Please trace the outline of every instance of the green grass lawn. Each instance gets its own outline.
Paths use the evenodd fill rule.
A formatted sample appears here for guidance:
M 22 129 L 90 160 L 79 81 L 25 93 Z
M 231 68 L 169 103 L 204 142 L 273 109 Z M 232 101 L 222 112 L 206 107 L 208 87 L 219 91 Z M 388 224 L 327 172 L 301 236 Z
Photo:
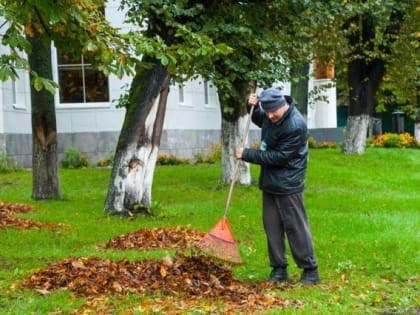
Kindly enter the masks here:
M 344 155 L 337 149 L 311 149 L 308 167 L 305 195 L 305 202 L 312 230 L 322 283 L 314 288 L 297 285 L 284 287 L 274 293 L 286 298 L 299 301 L 303 304 L 297 308 L 267 310 L 264 314 L 415 314 L 420 312 L 419 286 L 420 246 L 420 150 L 368 148 L 363 156 Z M 102 212 L 111 170 L 105 169 L 60 170 L 60 181 L 64 201 L 31 201 L 32 174 L 29 170 L 0 174 L 0 200 L 34 205 L 39 211 L 18 215 L 39 221 L 63 223 L 69 227 L 53 230 L 39 229 L 21 230 L 12 228 L 0 229 L 0 314 L 69 314 L 84 302 L 67 291 L 59 291 L 46 296 L 20 288 L 19 283 L 40 268 L 44 268 L 50 262 L 73 256 L 139 259 L 162 257 L 167 254 L 167 250 L 150 252 L 130 251 L 115 252 L 101 250 L 98 246 L 115 236 L 142 228 L 183 226 L 207 232 L 222 218 L 229 186 L 220 184 L 220 165 L 157 166 L 153 187 L 153 217 L 138 216 L 134 220 L 106 215 Z M 266 279 L 270 271 L 261 217 L 261 193 L 254 184 L 250 186 L 235 186 L 228 218 L 244 261 L 242 265 L 232 267 L 235 277 L 243 281 L 256 282 Z M 120 314 L 142 314 L 134 311 L 142 297 L 128 296 L 123 298 L 109 297 Z M 295 265 L 289 253 L 290 273 L 296 282 L 301 272 Z M 258 180 L 258 166 L 251 166 L 254 183 Z

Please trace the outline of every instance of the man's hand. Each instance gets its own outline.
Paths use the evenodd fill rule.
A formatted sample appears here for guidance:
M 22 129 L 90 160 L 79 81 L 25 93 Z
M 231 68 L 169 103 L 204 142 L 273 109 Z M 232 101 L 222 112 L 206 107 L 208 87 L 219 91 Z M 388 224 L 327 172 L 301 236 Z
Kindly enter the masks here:
M 251 93 L 249 96 L 248 100 L 248 104 L 249 106 L 253 106 L 257 105 L 259 99 L 257 94 L 255 93 Z
M 236 159 L 241 160 L 242 158 L 243 150 L 245 149 L 241 148 L 237 148 L 236 151 Z

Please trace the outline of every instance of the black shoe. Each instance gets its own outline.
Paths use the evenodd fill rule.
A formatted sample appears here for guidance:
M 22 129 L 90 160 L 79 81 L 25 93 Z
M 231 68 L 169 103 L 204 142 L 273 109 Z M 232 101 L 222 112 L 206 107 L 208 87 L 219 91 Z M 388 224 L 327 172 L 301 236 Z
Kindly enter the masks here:
M 273 268 L 267 281 L 280 282 L 289 282 L 290 280 L 286 268 Z
M 313 285 L 317 284 L 321 282 L 317 269 L 304 269 L 304 270 L 301 276 L 299 283 L 306 285 Z

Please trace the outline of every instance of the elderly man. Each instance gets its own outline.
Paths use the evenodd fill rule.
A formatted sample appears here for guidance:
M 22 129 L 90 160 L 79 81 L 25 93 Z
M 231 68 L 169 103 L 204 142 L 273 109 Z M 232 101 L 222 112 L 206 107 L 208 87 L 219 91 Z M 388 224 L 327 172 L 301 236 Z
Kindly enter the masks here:
M 236 158 L 248 162 L 260 165 L 259 187 L 263 193 L 263 223 L 267 239 L 269 259 L 272 270 L 268 280 L 279 282 L 290 281 L 287 270 L 288 264 L 285 253 L 285 238 L 287 237 L 293 257 L 298 267 L 303 269 L 300 280 L 301 284 L 316 284 L 320 282 L 317 263 L 315 258 L 312 239 L 305 208 L 303 202 L 303 195 L 307 162 L 308 148 L 307 140 L 308 132 L 306 124 L 302 116 L 295 106 L 291 97 L 283 95 L 278 89 L 270 88 L 261 92 L 260 97 L 255 94 L 251 94 L 248 99 L 248 106 L 255 106 L 252 117 L 252 122 L 261 128 L 261 149 L 237 148 L 236 153 Z

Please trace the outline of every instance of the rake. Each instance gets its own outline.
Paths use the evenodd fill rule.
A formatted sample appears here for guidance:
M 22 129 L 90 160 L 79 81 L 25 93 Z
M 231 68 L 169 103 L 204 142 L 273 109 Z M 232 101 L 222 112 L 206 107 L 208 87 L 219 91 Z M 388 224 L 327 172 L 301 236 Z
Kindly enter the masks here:
M 242 263 L 242 259 L 233 236 L 227 217 L 234 187 L 237 177 L 239 169 L 240 160 L 236 160 L 234 169 L 223 217 L 219 221 L 199 242 L 196 246 L 200 250 L 218 258 L 235 263 Z M 254 108 L 252 105 L 251 108 L 244 131 L 241 143 L 241 147 L 244 147 L 248 135 L 250 123 Z

